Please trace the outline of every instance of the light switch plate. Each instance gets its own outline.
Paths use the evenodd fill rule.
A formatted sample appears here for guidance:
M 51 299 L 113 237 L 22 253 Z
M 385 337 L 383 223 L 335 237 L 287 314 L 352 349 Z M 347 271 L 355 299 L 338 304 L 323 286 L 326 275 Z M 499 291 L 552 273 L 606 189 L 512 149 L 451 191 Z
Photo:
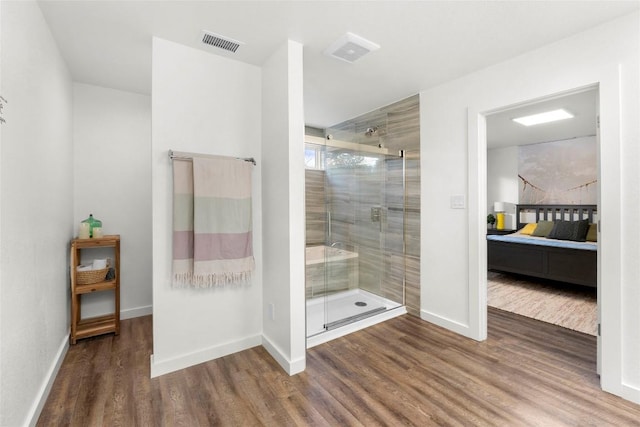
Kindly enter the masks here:
M 450 198 L 450 207 L 453 209 L 465 209 L 466 207 L 466 199 L 464 195 L 452 195 Z

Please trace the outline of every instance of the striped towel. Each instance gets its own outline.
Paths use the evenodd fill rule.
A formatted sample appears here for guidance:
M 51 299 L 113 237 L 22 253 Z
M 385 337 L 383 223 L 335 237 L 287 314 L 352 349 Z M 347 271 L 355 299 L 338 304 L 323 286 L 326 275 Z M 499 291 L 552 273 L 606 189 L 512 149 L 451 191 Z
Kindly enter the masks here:
M 208 287 L 249 281 L 254 267 L 252 243 L 251 164 L 231 158 L 194 158 L 192 162 L 174 160 L 174 215 L 173 246 L 173 285 L 179 287 Z

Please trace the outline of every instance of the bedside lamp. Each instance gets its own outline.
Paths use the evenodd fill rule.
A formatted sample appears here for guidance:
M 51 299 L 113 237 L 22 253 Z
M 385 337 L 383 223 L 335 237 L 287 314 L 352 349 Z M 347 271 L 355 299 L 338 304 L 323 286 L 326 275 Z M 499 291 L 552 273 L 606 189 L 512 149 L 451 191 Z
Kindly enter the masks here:
M 497 222 L 496 229 L 501 230 L 505 229 L 504 228 L 505 218 L 505 206 L 504 202 L 494 202 L 494 210 L 496 214 L 496 218 Z

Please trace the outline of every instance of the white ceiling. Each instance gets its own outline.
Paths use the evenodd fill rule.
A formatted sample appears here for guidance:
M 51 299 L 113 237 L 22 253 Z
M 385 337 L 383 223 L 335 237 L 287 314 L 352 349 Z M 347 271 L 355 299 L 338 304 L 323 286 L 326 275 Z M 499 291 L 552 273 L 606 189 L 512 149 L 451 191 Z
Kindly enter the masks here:
M 564 140 L 579 137 L 596 135 L 597 117 L 597 102 L 598 92 L 596 87 L 592 89 L 539 101 L 493 114 L 487 116 L 487 148 L 496 148 Z M 515 118 L 554 110 L 563 108 L 575 116 L 570 119 L 527 127 L 512 121 Z
M 571 35 L 640 8 L 639 1 L 294 1 L 72 1 L 40 0 L 39 4 L 75 81 L 128 91 L 149 94 L 151 86 L 151 44 L 154 36 L 259 66 L 289 38 L 304 44 L 304 77 L 305 121 L 311 126 L 327 127 L 404 98 L 420 91 Z M 352 32 L 381 45 L 380 49 L 351 64 L 328 57 L 321 52 L 345 32 Z M 201 30 L 207 30 L 244 42 L 235 54 L 201 44 Z

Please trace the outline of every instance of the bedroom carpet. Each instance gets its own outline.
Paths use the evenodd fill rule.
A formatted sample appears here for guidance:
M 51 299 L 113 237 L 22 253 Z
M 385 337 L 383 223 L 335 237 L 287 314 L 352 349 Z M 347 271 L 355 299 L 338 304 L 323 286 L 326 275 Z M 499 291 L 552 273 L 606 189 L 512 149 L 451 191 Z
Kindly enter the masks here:
M 488 305 L 506 311 L 511 312 L 595 336 L 597 332 L 597 302 L 596 289 L 570 285 L 552 281 L 529 278 L 518 275 L 488 271 Z

